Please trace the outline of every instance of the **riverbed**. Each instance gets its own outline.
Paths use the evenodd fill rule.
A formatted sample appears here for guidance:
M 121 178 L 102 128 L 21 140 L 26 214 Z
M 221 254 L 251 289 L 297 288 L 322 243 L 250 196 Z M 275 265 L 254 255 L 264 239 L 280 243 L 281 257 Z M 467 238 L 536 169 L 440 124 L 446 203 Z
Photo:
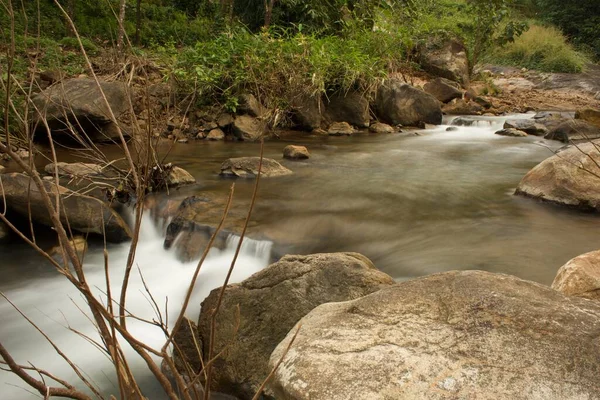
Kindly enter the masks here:
M 500 117 L 486 117 L 474 126 L 446 132 L 447 124 L 423 131 L 384 135 L 363 133 L 348 137 L 330 137 L 293 134 L 265 143 L 265 157 L 276 159 L 295 173 L 290 176 L 262 180 L 253 224 L 277 241 L 284 243 L 287 251 L 299 253 L 350 251 L 362 253 L 371 259 L 378 268 L 399 280 L 450 270 L 477 269 L 514 275 L 549 285 L 560 266 L 573 257 L 598 248 L 600 241 L 597 215 L 578 212 L 512 195 L 521 178 L 535 165 L 552 154 L 562 144 L 537 137 L 515 138 L 493 135 L 505 120 Z M 25 246 L 14 244 L 0 247 L 2 259 L 0 289 L 74 356 L 78 363 L 107 391 L 114 390 L 114 383 L 101 354 L 84 340 L 65 329 L 65 324 L 93 334 L 93 330 L 73 303 L 83 304 L 81 300 L 45 262 Z M 136 262 L 161 305 L 169 298 L 169 314 L 175 314 L 195 263 L 182 263 L 161 246 L 165 226 L 146 218 Z M 167 159 L 194 174 L 199 184 L 183 189 L 175 195 L 209 192 L 226 197 L 232 180 L 218 177 L 219 165 L 229 157 L 258 156 L 260 144 L 198 141 L 173 146 Z M 49 346 L 6 302 L 1 301 L 0 339 L 21 363 L 34 362 L 37 366 L 71 376 Z M 232 256 L 235 238 L 225 250 L 212 252 L 201 278 L 189 316 L 196 319 L 202 297 L 219 284 Z M 270 244 L 259 246 L 246 246 L 233 280 L 241 280 L 268 265 Z M 86 267 L 101 297 L 103 282 L 101 247 L 92 244 L 86 260 Z M 0 400 L 36 398 L 14 384 L 23 386 L 8 373 L 0 372 Z M 152 318 L 152 308 L 142 292 L 141 279 L 135 276 L 129 304 L 135 311 Z M 112 245 L 109 250 L 116 291 L 127 253 L 127 245 Z M 306 145 L 312 157 L 305 161 L 281 160 L 282 150 L 288 144 Z M 236 180 L 236 199 L 248 201 L 253 189 L 253 181 Z M 143 339 L 159 345 L 162 339 L 160 332 L 138 327 Z

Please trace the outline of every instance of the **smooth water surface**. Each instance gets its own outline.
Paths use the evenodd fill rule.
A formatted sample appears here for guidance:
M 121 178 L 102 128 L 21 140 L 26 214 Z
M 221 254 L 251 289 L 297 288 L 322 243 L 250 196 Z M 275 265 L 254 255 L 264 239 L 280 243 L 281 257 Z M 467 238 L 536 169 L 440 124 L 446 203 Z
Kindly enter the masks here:
M 360 252 L 372 259 L 377 267 L 399 280 L 455 269 L 477 269 L 507 273 L 549 285 L 558 268 L 571 258 L 600 246 L 599 218 L 592 214 L 585 214 L 511 195 L 519 181 L 531 167 L 552 154 L 559 144 L 536 137 L 510 138 L 492 134 L 503 124 L 503 118 L 488 118 L 473 127 L 463 127 L 449 133 L 444 126 L 414 134 L 379 135 L 359 134 L 352 137 L 289 136 L 265 144 L 265 156 L 279 160 L 294 172 L 292 176 L 262 180 L 254 219 L 257 229 L 285 245 L 290 252 L 304 253 L 346 251 Z M 0 290 L 50 334 L 104 390 L 117 391 L 107 365 L 97 350 L 64 328 L 70 326 L 91 334 L 93 330 L 75 304 L 82 306 L 83 301 L 45 262 L 25 246 L 14 245 L 1 247 Z M 169 314 L 175 316 L 195 264 L 183 264 L 161 246 L 165 226 L 156 227 L 146 218 L 136 262 L 159 304 L 164 305 L 168 296 Z M 227 157 L 258 156 L 260 147 L 257 143 L 199 142 L 175 145 L 170 151 L 169 160 L 185 168 L 197 178 L 199 184 L 182 190 L 188 194 L 199 194 L 206 190 L 226 197 L 232 180 L 218 177 L 219 166 Z M 72 376 L 47 344 L 5 301 L 0 301 L 0 339 L 22 364 L 30 362 L 68 378 Z M 225 250 L 212 252 L 201 276 L 189 316 L 196 319 L 201 299 L 221 282 L 233 254 L 234 239 Z M 268 264 L 270 244 L 249 243 L 240 260 L 233 281 L 240 281 Z M 91 246 L 85 265 L 100 297 L 105 289 L 101 248 Z M 128 307 L 146 317 L 153 318 L 152 308 L 144 293 L 139 274 L 134 274 Z M 35 398 L 24 390 L 11 385 L 24 386 L 7 373 L 0 372 L 0 400 Z M 117 291 L 127 255 L 127 245 L 113 245 L 110 249 L 113 291 Z M 305 161 L 287 161 L 280 158 L 286 144 L 307 145 L 312 157 Z M 253 181 L 236 180 L 236 199 L 248 200 L 252 191 Z M 163 339 L 160 333 L 131 324 L 145 341 L 159 345 Z

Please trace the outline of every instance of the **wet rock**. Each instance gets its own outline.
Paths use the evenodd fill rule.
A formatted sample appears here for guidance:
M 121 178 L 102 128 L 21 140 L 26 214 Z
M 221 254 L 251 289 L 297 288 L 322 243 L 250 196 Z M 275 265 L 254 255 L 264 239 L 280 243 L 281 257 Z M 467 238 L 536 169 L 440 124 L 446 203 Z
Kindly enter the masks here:
M 361 128 L 368 128 L 370 119 L 369 116 L 369 104 L 366 98 L 358 92 L 351 92 L 343 94 L 338 94 L 331 96 L 329 102 L 326 106 L 325 118 L 330 122 L 346 122 L 354 126 Z
M 183 199 L 175 200 L 171 197 L 155 200 L 154 203 L 159 206 L 153 209 L 153 213 L 163 220 L 171 220 L 166 230 L 164 248 L 169 249 L 173 248 L 178 259 L 183 262 L 198 260 L 208 244 L 210 238 L 214 233 L 222 218 L 227 202 L 227 196 L 205 192 L 200 195 L 190 196 Z M 233 233 L 239 234 L 243 228 L 249 205 L 249 199 L 241 199 L 232 204 L 223 228 L 217 236 L 212 248 L 224 249 L 229 235 Z M 249 228 L 252 230 L 252 220 Z
M 202 342 L 195 322 L 185 317 L 180 328 L 174 336 L 173 340 L 176 345 L 173 353 L 176 369 L 182 373 L 188 374 L 190 369 L 195 373 L 202 371 L 202 364 L 200 361 L 202 358 Z
M 453 126 L 449 126 L 451 127 L 446 128 L 446 131 L 458 131 L 459 129 L 460 128 Z
M 355 131 L 355 130 L 351 125 L 346 122 L 336 122 L 332 124 L 331 124 L 327 132 L 329 136 L 347 136 L 352 135 Z
M 57 163 L 51 163 L 45 166 L 44 170 L 48 175 L 54 175 L 58 171 L 58 176 L 63 177 L 82 177 L 102 175 L 103 169 L 101 165 L 90 163 L 71 163 L 59 162 Z
M 40 72 L 40 79 L 45 82 L 49 84 L 53 84 L 62 80 L 63 76 L 63 75 L 60 70 L 48 70 Z
M 442 108 L 443 112 L 448 115 L 481 115 L 483 112 L 483 107 L 477 103 L 473 101 L 468 101 L 461 99 L 455 99 L 450 102 L 446 104 Z
M 166 179 L 166 185 L 171 188 L 174 187 L 197 183 L 196 182 L 195 178 L 188 172 L 184 169 L 180 167 L 176 166 L 172 166 L 168 171 Z
M 324 106 L 320 97 L 309 96 L 305 96 L 295 100 L 293 107 L 293 118 L 294 122 L 298 128 L 305 129 L 311 131 L 315 129 L 319 129 L 321 126 L 322 118 L 322 114 L 324 110 Z
M 5 241 L 9 238 L 11 231 L 11 230 L 4 222 L 0 220 L 0 242 L 4 242 Z
M 202 125 L 201 130 L 205 132 L 209 132 L 218 128 L 219 127 L 217 123 L 212 121 L 208 122 L 207 122 Z
M 266 108 L 258 101 L 254 95 L 250 94 L 244 94 L 240 96 L 239 112 L 242 114 L 247 114 L 253 117 L 259 117 L 263 116 L 266 112 Z
M 575 147 L 571 147 L 545 160 L 528 172 L 518 185 L 515 194 L 534 198 L 586 210 L 593 210 L 600 211 L 600 186 L 597 178 L 600 174 L 600 170 L 597 165 L 600 161 L 600 155 L 596 148 L 600 143 L 584 143 Z
M 316 308 L 299 321 L 300 330 L 293 345 L 276 372 L 271 385 L 275 398 L 300 400 L 383 399 L 594 399 L 598 397 L 597 372 L 600 368 L 598 333 L 600 325 L 600 304 L 582 299 L 567 297 L 545 286 L 506 275 L 477 271 L 452 271 L 400 283 L 353 301 L 324 304 Z M 294 327 L 271 355 L 270 366 L 275 365 L 282 356 L 296 330 Z
M 83 233 L 91 233 L 102 235 L 105 231 L 107 240 L 111 242 L 122 242 L 131 239 L 131 232 L 129 227 L 117 213 L 104 202 L 98 199 L 73 192 L 61 186 L 45 181 L 45 190 L 51 194 L 51 199 L 53 203 L 58 192 L 63 209 L 60 215 L 62 224 L 66 227 L 67 221 L 70 229 Z M 47 226 L 53 226 L 48 212 L 43 203 L 41 194 L 33 182 L 26 175 L 15 173 L 2 175 L 2 187 L 0 187 L 0 194 L 3 193 L 6 199 L 7 208 L 12 211 L 28 218 L 31 210 L 31 219 L 35 223 Z
M 207 140 L 211 140 L 215 141 L 224 140 L 225 136 L 224 132 L 220 129 L 217 128 L 210 131 L 206 137 Z
M 571 141 L 586 141 L 600 138 L 600 128 L 585 121 L 575 119 L 573 120 L 568 120 L 553 128 L 545 137 L 545 139 L 554 140 L 558 140 L 567 143 Z
M 539 123 L 534 119 L 509 119 L 504 122 L 503 128 L 508 129 L 516 129 L 524 132 L 530 135 L 539 136 L 543 136 L 548 133 L 548 129 L 543 125 Z
M 585 108 L 587 109 L 581 109 L 576 112 L 575 117 L 576 119 L 580 119 L 585 121 L 600 128 L 600 110 L 589 108 Z
M 387 124 L 379 122 L 374 122 L 368 129 L 372 132 L 380 134 L 387 134 L 396 132 L 396 129 L 395 129 L 391 126 Z
M 234 136 L 241 140 L 248 141 L 256 141 L 260 139 L 264 134 L 266 129 L 266 123 L 260 120 L 250 116 L 246 115 L 242 115 L 237 117 L 236 117 L 233 123 L 233 132 Z
M 31 156 L 30 152 L 28 150 L 21 148 L 16 148 L 14 149 L 13 149 L 15 156 L 23 160 L 29 159 Z M 13 160 L 12 159 L 8 154 L 4 153 L 5 154 L 0 154 L 0 160 L 9 161 Z
M 223 129 L 227 128 L 233 124 L 234 120 L 233 116 L 230 114 L 225 113 L 218 116 L 216 123 L 217 122 L 218 127 Z
M 562 293 L 567 296 L 575 296 L 600 301 L 600 251 L 593 251 L 574 258 L 560 268 L 552 284 L 552 288 Z
M 431 95 L 421 90 L 397 80 L 392 80 L 379 87 L 376 99 L 376 108 L 380 119 L 392 125 L 417 126 L 422 123 L 426 123 L 438 125 L 442 123 L 442 113 L 439 101 Z
M 424 91 L 434 96 L 435 98 L 444 103 L 450 102 L 451 100 L 456 99 L 462 98 L 463 91 L 461 90 L 460 85 L 456 82 L 443 78 L 436 78 L 423 86 Z
M 537 112 L 533 117 L 536 123 L 540 124 L 546 127 L 549 131 L 555 128 L 564 122 L 568 121 L 572 119 L 572 115 L 568 113 L 558 112 Z
M 287 256 L 240 283 L 229 285 L 226 289 L 217 322 L 215 354 L 227 347 L 227 351 L 215 361 L 213 389 L 231 394 L 243 399 L 250 399 L 269 373 L 268 360 L 272 351 L 298 321 L 315 307 L 323 303 L 345 301 L 358 298 L 393 284 L 392 278 L 376 269 L 367 257 L 354 253 L 334 253 L 303 256 Z M 218 290 L 214 290 L 203 303 L 198 326 L 205 348 L 210 334 L 210 316 L 219 295 Z
M 241 157 L 237 158 L 231 158 L 225 161 L 221 166 L 221 170 L 220 175 L 224 176 L 246 178 L 255 178 L 258 174 L 260 161 L 260 157 Z M 265 178 L 283 176 L 292 174 L 293 172 L 274 160 L 266 158 L 262 159 L 261 177 Z
M 309 159 L 310 155 L 306 147 L 304 146 L 289 145 L 284 148 L 283 153 L 283 157 L 287 159 L 297 160 L 304 159 Z
M 459 82 L 465 85 L 469 83 L 469 64 L 466 50 L 464 45 L 457 40 L 453 39 L 440 40 L 439 38 L 434 38 L 427 43 L 419 52 L 419 62 L 424 70 L 434 75 L 454 81 Z
M 80 140 L 66 127 L 70 124 L 87 140 L 94 142 L 112 141 L 118 138 L 118 129 L 111 119 L 109 109 L 106 105 L 95 81 L 87 78 L 66 79 L 59 85 L 54 85 L 33 97 L 33 102 L 39 112 L 34 110 L 32 116 L 32 126 L 39 131 L 37 136 L 42 139 L 47 137 L 42 120 L 46 119 L 55 139 L 67 136 L 76 141 Z M 126 84 L 118 82 L 100 82 L 100 86 L 107 100 L 110 108 L 117 119 L 129 110 L 129 96 Z
M 485 98 L 480 96 L 476 96 L 473 100 L 473 101 L 481 106 L 485 109 L 487 110 L 493 107 L 493 106 L 492 102 Z
M 525 132 L 514 128 L 507 128 L 495 132 L 495 134 L 503 136 L 516 137 L 526 137 L 529 135 Z
M 88 248 L 88 244 L 86 239 L 81 236 L 74 236 L 69 242 L 74 249 L 81 263 L 83 261 Z M 53 258 L 60 263 L 64 262 L 62 247 L 57 245 L 51 249 L 48 253 Z
M 451 125 L 456 126 L 476 126 L 477 124 L 477 120 L 472 118 L 464 117 L 457 117 L 452 120 Z

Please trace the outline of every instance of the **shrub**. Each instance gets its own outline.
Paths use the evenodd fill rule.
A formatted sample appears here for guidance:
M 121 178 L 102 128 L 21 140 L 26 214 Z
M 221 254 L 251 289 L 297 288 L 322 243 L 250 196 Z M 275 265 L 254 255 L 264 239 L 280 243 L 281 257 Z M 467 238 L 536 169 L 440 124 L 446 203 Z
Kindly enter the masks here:
M 566 38 L 558 28 L 534 25 L 530 29 L 515 40 L 514 42 L 498 48 L 491 53 L 487 61 L 502 64 L 528 68 L 546 72 L 581 72 L 590 61 L 585 55 L 577 51 L 568 43 Z

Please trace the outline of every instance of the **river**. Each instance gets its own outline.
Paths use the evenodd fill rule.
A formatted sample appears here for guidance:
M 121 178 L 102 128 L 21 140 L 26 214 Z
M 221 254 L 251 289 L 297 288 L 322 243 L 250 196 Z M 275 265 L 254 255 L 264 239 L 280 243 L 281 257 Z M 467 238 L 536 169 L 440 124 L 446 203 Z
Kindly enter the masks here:
M 572 257 L 599 248 L 598 216 L 574 211 L 512 195 L 517 184 L 529 170 L 561 145 L 538 137 L 512 138 L 492 134 L 504 123 L 501 117 L 482 118 L 476 126 L 446 132 L 446 125 L 412 134 L 378 135 L 358 134 L 351 137 L 311 137 L 292 135 L 265 144 L 265 157 L 281 160 L 282 148 L 288 144 L 307 145 L 312 157 L 305 161 L 281 161 L 295 173 L 287 177 L 262 180 L 253 224 L 286 242 L 288 251 L 300 253 L 351 251 L 365 254 L 382 270 L 399 280 L 455 269 L 477 269 L 510 274 L 549 285 L 559 267 Z M 37 323 L 106 391 L 116 390 L 104 357 L 87 342 L 66 329 L 67 325 L 93 335 L 93 329 L 75 304 L 82 306 L 82 300 L 44 261 L 25 246 L 13 243 L 1 247 L 0 290 Z M 195 264 L 178 262 L 172 252 L 163 250 L 164 225 L 156 225 L 146 216 L 136 262 L 159 304 L 164 305 L 167 296 L 170 316 L 176 314 L 187 282 Z M 221 161 L 230 157 L 259 155 L 259 144 L 199 141 L 175 146 L 169 153 L 169 160 L 191 172 L 200 184 L 183 190 L 189 194 L 208 191 L 226 196 L 232 181 L 217 176 Z M 23 320 L 5 300 L 0 302 L 0 339 L 20 363 L 29 362 L 67 378 L 73 377 L 40 335 Z M 232 256 L 235 238 L 226 249 L 213 251 L 203 271 L 189 315 L 196 320 L 201 299 L 220 282 Z M 268 265 L 270 244 L 248 243 L 238 264 L 233 281 L 239 281 Z M 101 247 L 92 244 L 86 258 L 85 266 L 101 297 L 104 284 Z M 0 371 L 0 400 L 37 398 L 22 389 L 23 385 L 8 373 Z M 141 315 L 152 318 L 152 309 L 143 292 L 139 274 L 134 274 L 128 305 Z M 127 244 L 109 246 L 113 291 L 117 289 L 127 253 Z M 132 325 L 143 340 L 159 345 L 162 339 L 160 332 Z M 251 194 L 253 182 L 237 180 L 236 197 L 247 199 Z M 148 392 L 156 386 L 148 382 Z

